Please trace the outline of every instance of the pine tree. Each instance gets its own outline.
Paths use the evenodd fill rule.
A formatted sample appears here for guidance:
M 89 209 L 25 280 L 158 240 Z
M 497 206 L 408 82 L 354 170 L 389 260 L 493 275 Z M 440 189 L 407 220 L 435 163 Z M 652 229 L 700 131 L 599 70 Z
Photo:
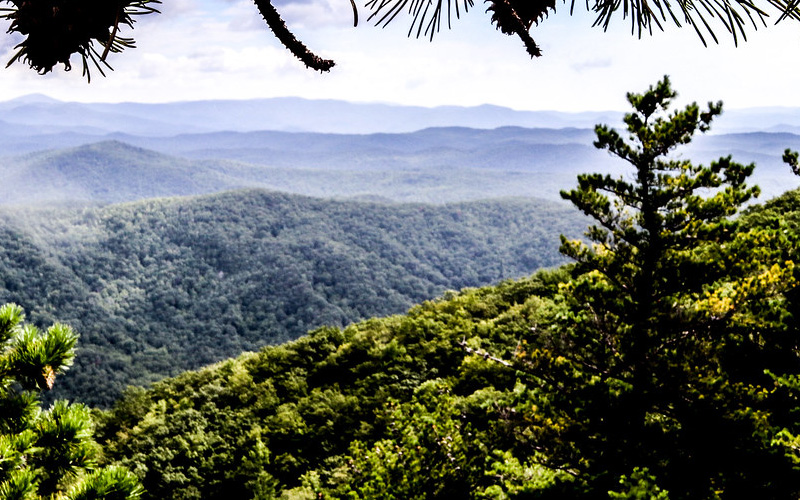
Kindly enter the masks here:
M 634 169 L 631 177 L 590 174 L 579 176 L 577 188 L 561 195 L 597 222 L 586 234 L 591 244 L 562 238 L 562 252 L 576 261 L 573 280 L 563 287 L 564 303 L 547 336 L 536 339 L 539 347 L 525 360 L 525 370 L 534 374 L 537 394 L 532 426 L 525 426 L 525 438 L 551 467 L 569 472 L 588 493 L 614 490 L 622 478 L 646 469 L 652 488 L 670 491 L 670 498 L 715 498 L 714 494 L 794 498 L 798 488 L 785 478 L 798 476 L 791 463 L 770 441 L 771 421 L 786 413 L 768 394 L 774 383 L 763 371 L 770 369 L 778 344 L 782 350 L 781 367 L 800 361 L 796 346 L 776 342 L 790 328 L 782 311 L 786 292 L 793 284 L 793 264 L 780 258 L 787 243 L 778 230 L 740 230 L 734 216 L 743 204 L 758 194 L 758 188 L 744 184 L 754 167 L 723 158 L 705 167 L 673 155 L 676 148 L 690 142 L 695 132 L 706 132 L 722 108 L 719 102 L 702 111 L 695 103 L 669 114 L 668 109 L 676 95 L 667 77 L 643 94 L 627 94 L 633 111 L 624 117 L 628 138 L 608 126 L 597 126 L 595 145 L 628 163 Z
M 99 469 L 95 467 L 98 448 L 92 437 L 93 426 L 90 410 L 83 405 L 59 401 L 43 412 L 40 408 L 38 393 L 52 388 L 57 374 L 67 369 L 72 362 L 78 335 L 66 325 L 54 324 L 45 333 L 25 323 L 23 309 L 13 303 L 0 307 L 0 499 L 25 499 L 43 497 L 66 499 L 134 499 L 139 497 L 141 490 L 138 480 L 123 468 L 113 467 Z

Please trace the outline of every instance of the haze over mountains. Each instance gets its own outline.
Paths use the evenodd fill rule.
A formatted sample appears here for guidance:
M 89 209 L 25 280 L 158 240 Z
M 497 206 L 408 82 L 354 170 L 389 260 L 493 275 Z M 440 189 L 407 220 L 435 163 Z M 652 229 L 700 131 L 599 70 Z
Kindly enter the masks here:
M 16 130 L 27 135 L 34 131 L 49 133 L 68 131 L 102 135 L 111 132 L 152 136 L 169 136 L 184 133 L 204 133 L 224 130 L 241 132 L 265 130 L 306 132 L 356 134 L 413 132 L 424 128 L 457 126 L 486 129 L 508 126 L 531 128 L 591 128 L 599 122 L 618 123 L 623 113 L 611 110 L 574 113 L 551 111 L 523 111 L 490 105 L 468 107 L 450 106 L 429 107 L 406 106 L 378 103 L 354 103 L 331 100 L 311 100 L 293 97 L 246 100 L 218 100 L 163 103 L 88 103 L 64 102 L 35 94 L 0 103 L 0 121 L 25 128 Z M 772 108 L 728 109 L 715 125 L 715 131 L 727 133 L 753 131 L 800 133 L 800 112 L 795 108 Z
M 625 165 L 592 147 L 594 123 L 619 124 L 620 112 L 569 113 L 516 111 L 492 106 L 423 108 L 282 98 L 250 101 L 212 101 L 153 104 L 128 103 L 110 104 L 66 103 L 35 95 L 0 103 L 0 170 L 5 178 L 0 191 L 1 204 L 29 204 L 72 201 L 110 203 L 156 197 L 201 194 L 248 187 L 263 188 L 313 196 L 441 203 L 509 196 L 523 196 L 559 200 L 558 190 L 572 187 L 579 172 L 624 172 Z M 714 134 L 697 138 L 683 156 L 703 163 L 730 154 L 739 162 L 758 162 L 753 180 L 761 186 L 765 197 L 775 196 L 798 183 L 780 159 L 784 148 L 800 148 L 800 114 L 791 108 L 729 111 L 720 118 Z
M 492 128 L 507 126 L 562 128 L 591 126 L 598 121 L 617 121 L 621 113 L 609 112 L 565 113 L 542 111 L 520 111 L 489 105 L 470 107 L 445 106 L 432 108 L 383 104 L 361 104 L 330 100 L 310 100 L 292 97 L 253 100 L 199 101 L 154 104 L 138 103 L 81 103 L 57 101 L 41 95 L 32 95 L 0 103 L 0 115 L 3 122 L 24 126 L 26 135 L 36 130 L 40 133 L 75 132 L 100 135 L 111 132 L 151 136 L 169 136 L 184 133 L 205 133 L 225 130 L 242 132 L 264 130 L 350 134 L 410 132 L 431 127 L 462 126 L 474 128 Z
M 560 198 L 558 191 L 574 187 L 579 173 L 600 172 L 625 175 L 626 164 L 593 147 L 595 122 L 619 123 L 616 113 L 573 114 L 520 112 L 494 107 L 428 109 L 286 99 L 159 104 L 67 104 L 36 95 L 0 104 L 0 233 L 0 260 L 5 261 L 0 279 L 0 300 L 23 303 L 42 324 L 58 319 L 72 323 L 85 333 L 82 348 L 95 357 L 81 360 L 80 379 L 66 378 L 65 388 L 83 394 L 101 378 L 115 381 L 92 398 L 108 403 L 126 383 L 140 383 L 265 344 L 298 337 L 310 327 L 399 312 L 414 303 L 437 296 L 445 289 L 487 284 L 559 262 L 558 234 L 579 235 L 586 221 Z M 752 111 L 744 115 L 754 129 L 699 137 L 679 155 L 703 163 L 731 154 L 736 161 L 759 163 L 753 178 L 768 199 L 800 184 L 780 158 L 785 148 L 800 149 L 800 136 L 792 133 L 794 115 Z M 254 304 L 248 320 L 236 325 L 237 335 L 206 332 L 205 313 L 222 304 Z M 167 330 L 186 343 L 211 338 L 203 355 L 174 364 L 180 351 L 160 340 Z M 280 226 L 262 227 L 267 220 L 293 219 L 291 234 Z M 251 319 L 279 308 L 286 317 Z M 271 290 L 269 303 L 250 300 Z M 240 312 L 221 308 L 224 317 L 238 317 Z M 426 202 L 445 206 L 406 205 L 399 202 Z M 147 317 L 140 332 L 135 318 Z M 174 295 L 162 301 L 164 289 Z M 188 313 L 187 304 L 201 305 Z

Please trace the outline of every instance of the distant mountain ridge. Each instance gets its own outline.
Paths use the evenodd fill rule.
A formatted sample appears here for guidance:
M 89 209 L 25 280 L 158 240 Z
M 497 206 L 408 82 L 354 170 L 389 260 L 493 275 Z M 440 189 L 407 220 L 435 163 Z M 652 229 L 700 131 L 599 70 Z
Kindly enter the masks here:
M 431 127 L 461 126 L 473 128 L 493 128 L 510 125 L 532 128 L 590 127 L 599 121 L 618 121 L 622 113 L 606 112 L 567 113 L 551 111 L 519 111 L 497 106 L 487 105 L 469 107 L 443 106 L 432 108 L 373 103 L 354 103 L 332 100 L 311 100 L 292 97 L 244 100 L 220 100 L 159 103 L 87 103 L 65 102 L 35 96 L 0 102 L 0 114 L 6 122 L 38 129 L 43 134 L 70 131 L 91 134 L 121 133 L 154 137 L 190 133 L 203 133 L 223 131 L 252 131 L 265 130 L 299 132 L 368 134 L 381 132 L 392 133 L 410 132 Z
M 111 140 L 69 148 L 30 153 L 5 162 L 0 167 L 5 182 L 0 186 L 0 204 L 9 205 L 23 204 L 29 206 L 45 203 L 79 202 L 112 203 L 158 197 L 195 195 L 237 188 L 245 185 L 228 178 L 225 174 L 205 165 L 203 161 L 194 161 L 166 155 L 118 141 Z
M 495 105 L 422 107 L 375 103 L 357 103 L 334 100 L 312 100 L 294 97 L 286 97 L 244 100 L 217 100 L 158 103 L 91 103 L 63 102 L 41 95 L 29 95 L 0 103 L 0 115 L 3 121 L 39 134 L 74 132 L 95 135 L 118 133 L 154 137 L 225 131 L 244 132 L 265 130 L 295 132 L 362 134 L 411 132 L 427 128 L 456 126 L 483 129 L 511 126 L 530 128 L 591 128 L 598 123 L 619 124 L 623 113 L 614 110 L 578 112 L 516 110 Z M 758 131 L 799 133 L 800 129 L 800 109 L 770 107 L 727 110 L 716 122 L 714 130 L 719 133 Z
M 560 200 L 559 190 L 571 188 L 580 172 L 623 173 L 627 164 L 591 146 L 595 134 L 590 129 L 533 129 L 518 127 L 483 129 L 444 127 L 399 134 L 329 134 L 268 131 L 185 134 L 169 137 L 146 137 L 118 134 L 95 136 L 70 133 L 24 138 L 0 135 L 0 148 L 7 150 L 33 148 L 31 152 L 0 158 L 0 205 L 73 202 L 114 203 L 157 197 L 205 194 L 246 187 L 261 188 L 319 197 L 352 198 L 376 197 L 392 201 L 440 203 L 513 196 Z M 799 183 L 781 159 L 784 148 L 800 149 L 800 136 L 788 133 L 753 132 L 742 134 L 720 134 L 701 137 L 679 153 L 697 163 L 707 163 L 727 154 L 742 163 L 757 162 L 753 181 L 762 187 L 764 197 L 776 196 Z

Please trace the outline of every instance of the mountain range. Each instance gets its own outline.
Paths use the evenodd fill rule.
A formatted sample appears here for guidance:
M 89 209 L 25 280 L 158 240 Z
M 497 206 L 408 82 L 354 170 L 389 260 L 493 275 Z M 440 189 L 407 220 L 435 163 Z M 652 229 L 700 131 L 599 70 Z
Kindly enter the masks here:
M 472 108 L 422 110 L 340 103 L 314 103 L 314 117 L 302 110 L 313 103 L 294 99 L 245 102 L 89 105 L 57 102 L 36 96 L 1 104 L 0 204 L 2 211 L 0 301 L 18 301 L 35 313 L 39 324 L 59 319 L 83 330 L 81 368 L 65 379 L 66 392 L 99 403 L 109 403 L 127 383 L 143 383 L 269 343 L 295 338 L 313 327 L 397 312 L 450 288 L 483 285 L 559 262 L 557 234 L 580 235 L 586 221 L 560 201 L 559 190 L 573 188 L 578 173 L 597 172 L 626 175 L 624 163 L 593 147 L 592 121 L 602 121 L 600 114 L 551 116 L 548 127 L 507 126 L 511 110 Z M 738 162 L 758 162 L 754 177 L 768 199 L 799 183 L 780 159 L 785 147 L 800 149 L 800 136 L 787 131 L 756 131 L 701 136 L 677 154 L 703 163 L 731 153 Z M 378 131 L 387 123 L 436 125 L 431 117 L 455 116 L 467 126 L 439 126 L 399 132 Z M 375 121 L 371 133 L 319 131 L 352 114 L 353 124 Z M 300 130 L 318 122 L 318 131 L 251 130 L 254 115 L 274 118 L 260 125 Z M 183 343 L 197 349 L 193 356 L 174 347 Z M 214 311 L 234 320 L 221 323 L 209 315 Z M 97 390 L 98 379 L 109 380 L 105 390 Z M 779 112 L 772 121 L 790 122 Z M 239 130 L 229 124 L 241 117 Z M 438 204 L 434 208 L 407 202 Z
M 242 100 L 215 100 L 160 103 L 91 103 L 63 102 L 41 95 L 30 95 L 0 103 L 0 132 L 25 135 L 70 132 L 100 135 L 113 132 L 147 136 L 169 136 L 185 133 L 204 133 L 218 131 L 276 131 L 360 134 L 413 132 L 424 128 L 457 126 L 488 129 L 506 126 L 517 126 L 527 128 L 591 128 L 598 123 L 618 124 L 623 114 L 614 110 L 571 113 L 554 111 L 525 111 L 490 105 L 466 107 L 452 106 L 425 107 L 396 105 L 384 103 L 355 103 L 332 100 L 311 100 L 294 97 Z M 759 131 L 800 133 L 800 112 L 794 108 L 771 107 L 727 110 L 715 125 L 716 131 L 725 133 Z
M 331 100 L 310 100 L 292 97 L 248 100 L 225 100 L 160 103 L 90 103 L 62 102 L 39 95 L 32 95 L 0 103 L 0 132 L 49 134 L 69 131 L 97 135 L 113 132 L 147 136 L 170 136 L 183 133 L 205 133 L 219 131 L 249 131 L 272 130 L 278 131 L 359 134 L 384 132 L 389 133 L 409 132 L 431 127 L 463 126 L 474 128 L 494 128 L 502 126 L 543 127 L 555 128 L 591 126 L 598 121 L 618 121 L 621 113 L 607 112 L 565 113 L 545 111 L 520 111 L 489 105 L 470 107 L 445 106 L 431 108 L 372 103 L 353 103 Z
M 0 172 L 5 180 L 0 187 L 0 204 L 9 205 L 66 202 L 114 203 L 155 197 L 195 195 L 249 187 L 269 189 L 311 196 L 410 202 L 442 203 L 510 196 L 520 196 L 559 200 L 559 191 L 575 185 L 577 175 L 584 172 L 625 173 L 626 164 L 593 147 L 593 131 L 588 129 L 530 129 L 510 126 L 492 129 L 451 127 L 425 129 L 410 133 L 346 134 L 299 133 L 269 131 L 184 134 L 171 137 L 147 137 L 113 133 L 101 137 L 67 133 L 18 139 L 15 147 L 32 151 L 0 157 Z M 785 147 L 800 149 L 800 136 L 788 133 L 753 132 L 737 134 L 720 134 L 701 137 L 679 153 L 703 164 L 731 153 L 736 161 L 758 163 L 752 180 L 761 186 L 764 197 L 773 197 L 798 184 L 796 179 L 780 159 Z M 14 142 L 14 137 L 4 136 L 0 141 Z

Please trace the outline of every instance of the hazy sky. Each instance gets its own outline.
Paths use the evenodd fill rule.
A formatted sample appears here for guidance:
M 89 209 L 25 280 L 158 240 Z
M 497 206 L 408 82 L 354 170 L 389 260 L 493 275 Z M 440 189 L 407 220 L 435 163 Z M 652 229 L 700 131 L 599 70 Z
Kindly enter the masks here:
M 39 76 L 20 63 L 2 71 L 0 78 L 3 100 L 31 93 L 43 93 L 62 100 L 91 101 L 158 101 L 289 96 L 422 105 L 474 105 L 487 103 L 528 110 L 560 110 L 565 111 L 625 109 L 624 92 L 631 90 L 641 91 L 666 73 L 686 100 L 724 100 L 728 109 L 758 106 L 800 106 L 800 23 L 788 21 L 749 33 L 748 41 L 736 48 L 724 28 L 718 25 L 719 46 L 704 47 L 691 28 L 671 29 L 640 40 L 630 35 L 630 22 L 619 17 L 607 32 L 591 27 L 593 16 L 578 9 L 572 18 L 564 5 L 531 32 L 545 56 L 531 61 L 518 38 L 503 35 L 491 25 L 483 3 L 477 2 L 472 10 L 430 42 L 406 37 L 409 18 L 398 18 L 390 28 L 381 29 L 366 23 L 367 10 L 360 8 L 360 27 L 352 28 L 352 11 L 348 0 L 284 0 L 276 4 L 292 30 L 314 51 L 337 62 L 331 73 L 320 74 L 307 69 L 278 44 L 249 0 L 165 0 L 161 14 L 141 17 L 135 29 L 121 34 L 136 37 L 138 48 L 109 58 L 115 69 L 105 78 L 97 77 L 87 86 L 76 59 L 74 71 Z M 2 34 L 0 50 L 4 62 L 10 58 L 17 39 Z

